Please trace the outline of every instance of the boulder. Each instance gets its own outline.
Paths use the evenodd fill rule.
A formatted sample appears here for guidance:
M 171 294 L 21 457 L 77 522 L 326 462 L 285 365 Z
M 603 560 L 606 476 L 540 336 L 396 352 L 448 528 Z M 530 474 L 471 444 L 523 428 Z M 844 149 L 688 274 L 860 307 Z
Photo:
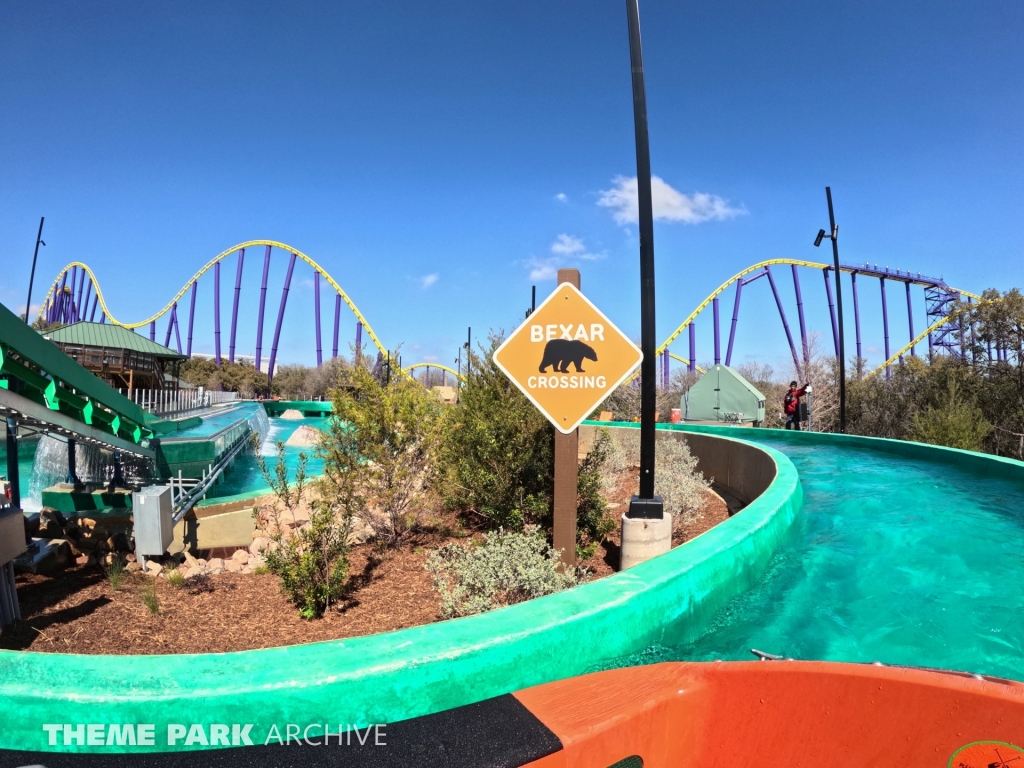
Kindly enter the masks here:
M 225 561 L 221 558 L 210 559 L 206 565 L 206 570 L 212 574 L 223 572 L 225 569 Z
M 251 555 L 247 564 L 246 570 L 252 571 L 258 568 L 264 567 L 266 564 L 265 558 L 260 555 Z
M 145 571 L 151 575 L 158 576 L 165 569 L 160 563 L 153 561 L 147 561 Z
M 372 526 L 362 518 L 358 516 L 353 516 L 351 520 L 351 528 L 347 538 L 347 543 L 351 545 L 364 543 L 375 538 L 376 534 Z
M 38 532 L 38 537 L 44 539 L 53 539 L 62 538 L 64 534 L 62 523 L 63 517 L 59 511 L 45 506 L 40 512 Z
M 304 418 L 303 414 L 299 411 L 295 409 L 288 409 L 283 412 L 279 418 L 289 420 L 301 420 Z
M 235 560 L 227 560 L 225 562 L 224 569 L 229 572 L 238 573 L 242 571 L 243 567 L 242 563 Z
M 183 560 L 184 564 L 191 568 L 201 567 L 200 563 L 191 553 L 186 550 L 182 553 L 183 555 Z
M 322 434 L 320 430 L 310 426 L 303 425 L 296 428 L 290 437 L 285 442 L 286 446 L 303 447 L 314 447 L 318 445 Z
M 244 565 L 248 562 L 249 558 L 249 553 L 245 550 L 238 550 L 232 555 L 231 560 L 239 563 Z
M 269 550 L 271 543 L 270 539 L 261 537 L 262 538 L 255 538 L 250 546 L 249 550 L 252 555 L 258 555 L 265 551 Z

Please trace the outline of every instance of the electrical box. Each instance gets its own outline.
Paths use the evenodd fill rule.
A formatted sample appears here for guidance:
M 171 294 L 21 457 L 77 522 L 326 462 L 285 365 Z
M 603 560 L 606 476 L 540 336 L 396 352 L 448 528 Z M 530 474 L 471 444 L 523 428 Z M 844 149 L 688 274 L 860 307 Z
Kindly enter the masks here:
M 11 561 L 26 550 L 25 525 L 25 520 L 22 510 L 11 506 L 0 507 L 0 567 Z
M 150 486 L 132 494 L 136 555 L 153 557 L 163 555 L 173 540 L 173 521 L 172 490 L 170 486 Z

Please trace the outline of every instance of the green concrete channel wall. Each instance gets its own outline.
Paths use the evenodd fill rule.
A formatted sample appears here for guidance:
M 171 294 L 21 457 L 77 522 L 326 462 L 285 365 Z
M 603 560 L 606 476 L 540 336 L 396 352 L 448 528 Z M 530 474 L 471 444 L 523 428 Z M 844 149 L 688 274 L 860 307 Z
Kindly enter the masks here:
M 652 561 L 571 590 L 485 614 L 382 634 L 295 646 L 219 654 L 119 657 L 0 651 L 0 697 L 12 714 L 0 731 L 0 748 L 74 752 L 152 752 L 204 749 L 202 744 L 168 746 L 169 724 L 254 724 L 248 734 L 254 743 L 264 743 L 274 726 L 284 735 L 286 724 L 339 723 L 358 725 L 394 722 L 470 703 L 545 682 L 585 673 L 658 643 L 678 643 L 697 638 L 723 603 L 756 583 L 802 507 L 802 493 L 794 465 L 779 452 L 726 438 L 745 457 L 775 466 L 769 485 L 750 506 L 705 534 Z M 44 724 L 95 724 L 97 734 L 108 724 L 153 724 L 154 744 L 136 747 L 49 743 Z

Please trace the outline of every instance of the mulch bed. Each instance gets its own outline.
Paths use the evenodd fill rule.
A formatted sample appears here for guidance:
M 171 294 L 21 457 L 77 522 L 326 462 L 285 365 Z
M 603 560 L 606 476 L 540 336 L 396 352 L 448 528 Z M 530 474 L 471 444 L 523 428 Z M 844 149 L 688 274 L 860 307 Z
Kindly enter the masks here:
M 278 579 L 272 575 L 222 573 L 205 579 L 205 588 L 174 587 L 165 580 L 129 572 L 115 591 L 101 566 L 76 566 L 50 576 L 22 574 L 16 578 L 23 619 L 0 633 L 0 648 L 44 652 L 123 655 L 130 654 L 213 653 L 292 645 L 391 631 L 438 621 L 438 600 L 424 565 L 429 551 L 451 539 L 434 532 L 414 534 L 405 544 L 382 555 L 374 544 L 355 546 L 350 553 L 350 591 L 341 605 L 317 621 L 304 621 L 282 593 Z M 703 532 L 729 516 L 728 508 L 721 498 L 709 490 L 702 514 L 692 524 L 675 527 L 673 547 Z M 618 567 L 620 536 L 618 527 L 585 564 L 599 578 L 613 573 Z M 637 472 L 623 474 L 615 491 L 607 496 L 616 520 L 625 510 L 637 484 Z M 160 612 L 151 614 L 142 599 L 142 586 L 155 581 Z

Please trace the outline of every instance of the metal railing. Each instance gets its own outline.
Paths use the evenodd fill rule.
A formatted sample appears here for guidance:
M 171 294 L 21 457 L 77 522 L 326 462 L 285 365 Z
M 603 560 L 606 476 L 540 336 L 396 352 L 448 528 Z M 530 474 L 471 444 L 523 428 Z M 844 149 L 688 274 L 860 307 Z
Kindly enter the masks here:
M 119 389 L 118 391 L 147 411 L 156 415 L 166 415 L 204 408 L 212 405 L 233 402 L 240 400 L 238 392 L 206 391 L 202 388 L 193 390 L 181 390 Z

